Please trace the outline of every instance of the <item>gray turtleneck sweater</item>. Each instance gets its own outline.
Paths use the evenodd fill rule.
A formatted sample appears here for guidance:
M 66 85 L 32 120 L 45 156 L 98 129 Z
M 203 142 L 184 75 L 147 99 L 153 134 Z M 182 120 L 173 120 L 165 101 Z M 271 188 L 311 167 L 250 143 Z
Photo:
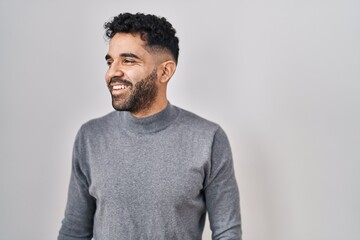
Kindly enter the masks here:
M 208 212 L 213 239 L 241 239 L 239 195 L 234 172 L 230 146 L 224 131 L 217 125 L 182 109 L 169 104 L 165 110 L 147 118 L 139 119 L 126 112 L 115 111 L 101 118 L 92 120 L 83 125 L 79 131 L 74 144 L 72 169 L 65 215 L 57 240 L 123 240 L 141 239 L 146 240 L 201 240 L 206 214 Z

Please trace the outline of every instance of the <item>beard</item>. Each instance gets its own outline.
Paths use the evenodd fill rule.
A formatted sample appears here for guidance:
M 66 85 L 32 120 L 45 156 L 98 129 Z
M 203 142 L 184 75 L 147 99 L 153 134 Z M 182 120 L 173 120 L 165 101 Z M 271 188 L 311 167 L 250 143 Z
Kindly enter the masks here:
M 157 73 L 155 68 L 148 76 L 138 82 L 134 86 L 131 82 L 117 78 L 116 77 L 111 79 L 110 83 L 117 82 L 123 83 L 127 84 L 130 94 L 127 98 L 122 95 L 118 96 L 119 95 L 112 95 L 112 105 L 115 110 L 120 111 L 128 111 L 134 114 L 139 112 L 150 108 L 154 102 L 158 92 L 158 88 L 156 84 Z

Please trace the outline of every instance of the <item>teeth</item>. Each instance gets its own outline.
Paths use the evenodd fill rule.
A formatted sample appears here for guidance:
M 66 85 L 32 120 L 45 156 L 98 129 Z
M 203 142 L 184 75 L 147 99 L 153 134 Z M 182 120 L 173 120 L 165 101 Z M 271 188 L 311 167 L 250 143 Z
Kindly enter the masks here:
M 125 85 L 114 85 L 113 88 L 114 90 L 123 89 L 127 88 L 127 86 Z

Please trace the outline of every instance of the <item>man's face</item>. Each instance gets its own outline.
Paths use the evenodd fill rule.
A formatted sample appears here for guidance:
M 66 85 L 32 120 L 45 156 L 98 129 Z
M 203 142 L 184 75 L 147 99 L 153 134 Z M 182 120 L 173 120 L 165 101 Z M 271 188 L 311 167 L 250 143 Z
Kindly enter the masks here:
M 141 39 L 139 34 L 134 35 L 125 33 L 118 33 L 110 40 L 108 53 L 105 58 L 109 67 L 105 77 L 107 85 L 112 97 L 112 104 L 115 109 L 121 111 L 128 111 L 135 114 L 149 109 L 156 100 L 158 90 L 157 83 L 157 76 L 155 59 L 145 48 L 145 42 Z

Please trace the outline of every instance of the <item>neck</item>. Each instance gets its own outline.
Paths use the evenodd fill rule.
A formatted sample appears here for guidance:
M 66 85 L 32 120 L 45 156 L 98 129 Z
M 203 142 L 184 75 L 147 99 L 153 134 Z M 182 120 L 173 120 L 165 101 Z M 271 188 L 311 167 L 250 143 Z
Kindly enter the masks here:
M 179 113 L 179 109 L 175 107 L 169 102 L 166 108 L 159 112 L 150 116 L 142 118 L 139 118 L 127 111 L 118 111 L 118 113 L 121 117 L 124 124 L 124 128 L 130 132 L 137 133 L 149 133 L 159 131 L 169 126 L 177 117 Z
M 145 109 L 141 109 L 140 111 L 133 113 L 135 112 L 131 112 L 131 115 L 137 118 L 145 118 L 156 114 L 164 110 L 168 105 L 168 101 L 166 98 L 162 101 L 154 102 L 150 107 Z

